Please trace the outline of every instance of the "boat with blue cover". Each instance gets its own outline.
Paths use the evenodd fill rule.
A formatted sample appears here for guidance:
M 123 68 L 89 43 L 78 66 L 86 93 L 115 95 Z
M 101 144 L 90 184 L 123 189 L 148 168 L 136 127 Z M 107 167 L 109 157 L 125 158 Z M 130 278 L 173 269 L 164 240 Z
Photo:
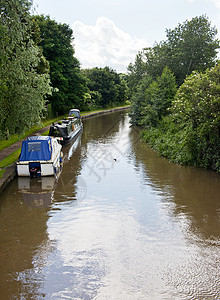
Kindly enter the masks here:
M 22 144 L 21 153 L 17 162 L 17 172 L 18 176 L 29 176 L 33 177 L 42 176 L 49 176 L 57 174 L 61 170 L 62 160 L 62 150 L 61 152 L 62 147 L 56 138 L 48 136 L 33 136 L 27 138 Z

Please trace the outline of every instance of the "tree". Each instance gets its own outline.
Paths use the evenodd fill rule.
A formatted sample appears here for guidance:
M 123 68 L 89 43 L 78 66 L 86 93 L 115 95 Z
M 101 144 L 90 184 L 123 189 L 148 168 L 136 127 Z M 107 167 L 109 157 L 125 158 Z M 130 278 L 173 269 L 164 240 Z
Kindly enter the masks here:
M 1 139 L 7 132 L 12 133 L 21 132 L 39 122 L 45 109 L 45 97 L 51 92 L 49 76 L 47 72 L 46 68 L 42 69 L 42 61 L 46 65 L 45 60 L 40 49 L 32 38 L 33 24 L 29 11 L 31 6 L 31 2 L 27 0 L 14 0 L 8 1 L 4 0 L 0 2 L 1 8 L 0 31 L 1 31 L 0 40 L 0 102 L 0 121 Z
M 44 55 L 50 63 L 50 75 L 53 88 L 53 94 L 49 99 L 54 114 L 61 114 L 65 113 L 74 106 L 80 109 L 83 109 L 84 101 L 84 96 L 87 91 L 85 78 L 80 70 L 80 64 L 76 57 L 74 57 L 74 49 L 72 44 L 73 40 L 73 30 L 66 24 L 60 24 L 55 21 L 50 19 L 49 16 L 45 17 L 43 15 L 39 16 L 35 16 L 35 20 L 40 28 L 41 34 L 41 39 L 40 46 L 42 47 Z
M 127 69 L 128 71 L 128 85 L 130 93 L 130 95 L 131 95 L 138 90 L 137 89 L 139 83 L 143 78 L 145 74 L 146 76 L 146 64 L 144 60 L 144 51 L 139 51 L 137 55 L 136 56 L 134 64 L 130 63 Z
M 87 79 L 87 85 L 91 92 L 91 97 L 95 97 L 96 101 L 96 106 L 102 107 L 106 107 L 112 105 L 122 103 L 126 101 L 127 97 L 126 95 L 127 87 L 125 83 L 116 72 L 108 67 L 103 68 L 98 68 L 88 69 L 84 70 L 84 74 L 86 75 Z
M 204 166 L 208 168 L 216 169 L 220 169 L 220 62 L 215 67 L 208 69 L 203 73 L 194 71 L 191 75 L 187 77 L 183 85 L 179 89 L 172 106 L 172 110 L 176 120 L 185 127 L 189 128 L 188 132 L 189 132 L 187 140 L 187 146 L 192 154 L 195 164 Z
M 132 100 L 131 116 L 133 125 L 134 124 L 146 126 L 157 126 L 161 119 L 163 117 L 169 113 L 168 108 L 170 107 L 176 93 L 177 88 L 176 85 L 175 78 L 171 71 L 166 67 L 163 71 L 162 75 L 157 77 L 155 81 L 149 76 L 145 76 L 140 85 L 137 92 L 133 95 Z
M 218 49 L 220 48 L 219 40 L 216 38 L 217 30 L 215 27 L 211 27 L 211 23 L 206 16 L 199 16 L 201 17 L 196 17 L 191 20 L 186 20 L 183 24 L 179 24 L 174 30 L 166 29 L 167 40 L 155 44 L 152 48 L 146 48 L 137 54 L 134 64 L 130 64 L 128 68 L 129 74 L 130 90 L 135 92 L 134 85 L 137 85 L 144 75 L 148 74 L 154 79 L 155 79 L 162 74 L 163 70 L 166 66 L 174 73 L 178 86 L 182 84 L 187 75 L 191 74 L 192 70 L 203 71 L 214 66 L 216 62 Z
M 196 17 L 189 21 L 188 20 L 183 23 L 178 25 L 174 30 L 166 30 L 167 40 L 165 45 L 169 51 L 169 56 L 170 60 L 168 63 L 168 65 L 175 75 L 179 84 L 183 82 L 186 76 L 187 75 L 191 74 L 194 69 L 201 72 L 215 65 L 217 54 L 220 46 L 218 38 L 216 39 L 217 30 L 215 27 L 211 27 L 211 23 L 206 16 L 199 16 L 201 17 Z

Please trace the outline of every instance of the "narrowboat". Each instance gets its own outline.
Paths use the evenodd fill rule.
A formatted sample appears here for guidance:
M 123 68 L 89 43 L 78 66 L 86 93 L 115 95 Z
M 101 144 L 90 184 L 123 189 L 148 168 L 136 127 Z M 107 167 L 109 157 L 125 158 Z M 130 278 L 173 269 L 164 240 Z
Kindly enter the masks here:
M 45 176 L 50 176 L 55 175 L 61 170 L 62 164 L 62 150 L 61 152 L 62 147 L 56 138 L 51 137 L 47 136 L 33 136 L 29 137 L 24 141 L 22 143 L 21 153 L 17 162 L 17 172 L 18 176 L 28 176 L 32 177 Z
M 65 145 L 64 146 L 69 144 L 75 139 L 82 129 L 83 128 L 83 124 L 81 120 L 80 111 L 77 109 L 72 109 L 69 111 L 69 115 L 67 120 L 63 120 L 51 125 L 49 132 L 49 136 L 60 138 L 60 141 L 61 145 Z

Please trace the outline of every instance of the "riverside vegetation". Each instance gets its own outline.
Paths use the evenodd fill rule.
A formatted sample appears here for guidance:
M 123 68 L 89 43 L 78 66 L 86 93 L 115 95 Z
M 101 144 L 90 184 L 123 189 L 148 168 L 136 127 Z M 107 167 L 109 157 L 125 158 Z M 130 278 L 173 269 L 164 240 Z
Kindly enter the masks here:
M 124 78 L 108 67 L 102 68 L 94 68 L 90 70 L 81 70 L 79 61 L 74 55 L 73 38 L 73 32 L 69 25 L 57 23 L 48 16 L 33 16 L 30 12 L 32 5 L 32 1 L 28 0 L 2 0 L 0 3 L 1 14 L 0 23 L 0 140 L 8 139 L 15 134 L 20 134 L 39 123 L 46 118 L 51 118 L 66 114 L 71 108 L 76 107 L 81 110 L 88 111 L 117 106 L 124 104 L 127 99 L 127 87 Z
M 162 155 L 167 157 L 176 162 L 210 168 L 219 172 L 220 168 L 220 66 L 217 60 L 217 54 L 219 47 L 219 41 L 216 37 L 217 31 L 211 24 L 207 16 L 196 17 L 179 25 L 174 30 L 166 29 L 167 40 L 157 43 L 153 47 L 144 49 L 137 54 L 135 61 L 128 66 L 128 74 L 120 74 L 108 67 L 82 70 L 79 62 L 75 55 L 73 44 L 73 32 L 69 25 L 57 23 L 48 16 L 34 16 L 30 13 L 32 6 L 32 0 L 1 0 L 0 5 L 1 11 L 0 32 L 0 139 L 4 141 L 12 139 L 14 135 L 19 135 L 48 119 L 64 115 L 73 107 L 88 111 L 123 105 L 129 99 L 131 103 L 131 123 L 143 127 L 142 135 L 147 142 Z
M 136 57 L 135 63 L 129 65 L 129 84 L 132 98 L 131 119 L 133 124 L 142 126 L 142 137 L 161 155 L 167 157 L 174 162 L 208 168 L 220 173 L 220 63 L 217 59 L 217 49 L 219 49 L 219 41 L 216 37 L 217 31 L 210 23 L 205 15 L 180 24 L 173 30 L 167 30 L 167 40 L 157 44 L 152 48 L 143 49 Z

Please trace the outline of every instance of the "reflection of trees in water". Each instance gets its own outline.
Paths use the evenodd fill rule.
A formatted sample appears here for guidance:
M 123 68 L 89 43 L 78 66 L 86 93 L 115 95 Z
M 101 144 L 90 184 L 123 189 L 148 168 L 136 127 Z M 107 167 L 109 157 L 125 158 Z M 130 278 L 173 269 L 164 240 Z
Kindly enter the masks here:
M 132 143 L 133 153 L 132 161 L 138 166 L 144 170 L 143 178 L 147 185 L 150 183 L 155 190 L 163 194 L 163 201 L 168 202 L 172 201 L 176 206 L 170 206 L 170 211 L 176 218 L 184 216 L 189 222 L 189 230 L 191 234 L 196 234 L 197 237 L 204 239 L 219 240 L 220 230 L 220 176 L 214 172 L 202 169 L 190 167 L 186 167 L 171 163 L 166 159 L 158 157 L 144 142 L 140 143 L 136 143 L 137 131 L 132 129 L 130 133 L 130 141 L 136 141 Z
M 111 113 L 86 119 L 83 121 L 84 127 L 84 132 L 82 138 L 82 145 L 85 146 L 89 143 L 94 141 L 98 142 L 100 140 L 108 139 L 112 138 L 115 134 L 117 134 L 119 130 L 119 126 L 122 126 L 125 122 L 125 112 L 114 112 L 116 113 Z
M 0 250 L 1 265 L 0 280 L 4 285 L 1 289 L 1 295 L 2 299 L 14 298 L 21 297 L 25 299 L 39 298 L 38 292 L 44 279 L 41 276 L 41 269 L 46 264 L 47 253 L 52 251 L 52 246 L 47 234 L 47 228 L 48 212 L 51 206 L 54 194 L 58 194 L 58 199 L 61 196 L 75 193 L 76 189 L 72 188 L 76 186 L 76 177 L 80 170 L 80 147 L 78 147 L 80 135 L 78 141 L 65 149 L 64 153 L 63 178 L 60 173 L 58 178 L 50 177 L 45 177 L 32 179 L 28 177 L 20 177 L 13 181 L 10 187 L 1 198 L 0 207 L 0 249 L 4 249 L 4 251 Z M 85 190 L 80 191 L 82 197 Z M 82 180 L 80 185 L 84 186 Z
M 55 190 L 54 197 L 54 201 L 57 202 L 71 200 L 83 200 L 86 195 L 87 189 L 84 179 L 80 177 L 80 173 L 83 166 L 87 159 L 88 151 L 88 147 L 94 146 L 94 148 L 99 147 L 99 141 L 107 141 L 111 139 L 117 135 L 124 126 L 126 126 L 125 119 L 125 113 L 117 112 L 118 113 L 108 114 L 104 115 L 93 118 L 85 119 L 83 122 L 84 127 L 82 135 L 78 140 L 78 143 L 72 145 L 68 147 L 63 147 L 64 157 L 64 163 L 62 171 L 57 185 Z
M 35 256 L 38 252 L 38 249 L 44 248 L 45 252 L 40 251 L 42 254 L 41 264 L 44 264 L 48 250 L 51 246 L 47 234 L 47 226 L 46 224 L 48 219 L 47 208 L 38 208 L 25 204 L 22 194 L 18 189 L 18 182 L 16 178 L 1 198 L 0 215 L 0 249 L 1 270 L 0 275 L 1 289 L 1 299 L 30 299 L 39 297 L 38 290 L 40 286 L 39 276 L 36 272 L 35 265 Z
M 81 140 L 82 136 L 80 134 L 76 140 L 75 140 L 73 144 L 63 148 L 64 157 L 63 158 L 64 163 L 63 166 L 62 171 L 59 177 L 54 193 L 54 203 L 71 200 L 79 200 L 77 201 L 83 200 L 86 194 L 86 185 L 84 181 L 80 176 L 80 172 L 82 167 L 82 163 L 83 159 L 82 154 Z

